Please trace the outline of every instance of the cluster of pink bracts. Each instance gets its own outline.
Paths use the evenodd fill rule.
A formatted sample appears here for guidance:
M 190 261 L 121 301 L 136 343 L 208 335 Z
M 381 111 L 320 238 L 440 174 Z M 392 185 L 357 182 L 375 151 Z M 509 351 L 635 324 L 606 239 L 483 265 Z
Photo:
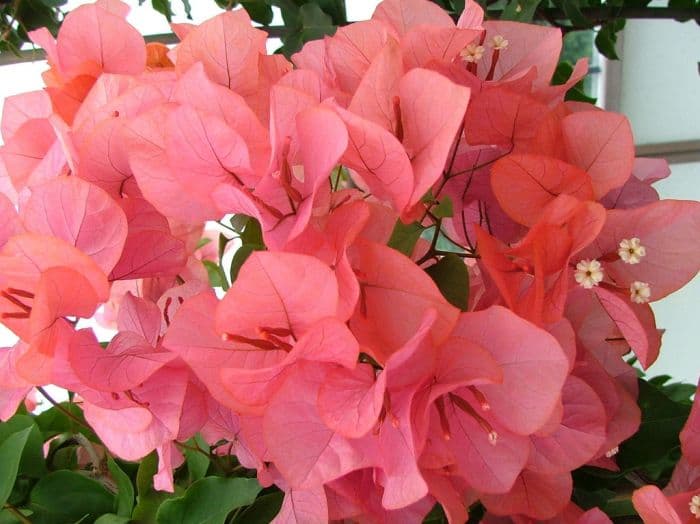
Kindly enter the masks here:
M 572 470 L 586 464 L 614 470 L 617 445 L 635 433 L 640 423 L 635 370 L 621 358 L 631 349 L 645 368 L 657 358 L 661 338 L 648 302 L 663 298 L 696 276 L 700 263 L 700 204 L 660 199 L 651 184 L 669 174 L 664 161 L 634 158 L 633 138 L 626 118 L 582 103 L 564 102 L 564 95 L 587 71 L 582 60 L 565 86 L 549 85 L 563 43 L 558 29 L 507 22 L 484 22 L 482 9 L 470 1 L 458 24 L 428 0 L 386 0 L 370 20 L 339 29 L 335 36 L 307 44 L 292 60 L 265 53 L 266 33 L 252 27 L 245 11 L 228 12 L 198 26 L 175 25 L 181 43 L 172 49 L 149 44 L 125 21 L 127 7 L 117 0 L 101 0 L 69 14 L 56 41 L 44 30 L 31 35 L 48 55 L 45 89 L 8 98 L 3 115 L 0 280 L 2 321 L 21 341 L 0 352 L 0 417 L 9 418 L 32 386 L 53 383 L 78 393 L 88 422 L 113 454 L 132 461 L 158 451 L 157 489 L 173 490 L 172 470 L 184 460 L 175 444 L 200 432 L 208 442 L 230 441 L 220 448 L 255 470 L 262 485 L 276 484 L 287 493 L 278 522 L 312 523 L 346 519 L 367 522 L 420 522 L 437 500 L 453 523 L 464 523 L 470 503 L 483 501 L 489 522 L 608 522 L 599 509 L 584 513 L 571 502 Z M 198 245 L 205 223 L 231 213 L 249 215 L 261 223 L 267 250 L 253 253 L 221 301 L 210 287 Z M 700 514 L 700 416 L 697 404 L 682 436 L 684 456 L 667 494 L 649 486 L 635 493 L 635 504 L 650 522 L 680 523 Z M 444 254 L 420 238 L 410 258 L 386 245 L 398 219 L 431 227 L 459 246 L 471 279 L 467 312 L 450 305 L 424 270 Z M 78 319 L 93 317 L 99 305 L 98 319 L 119 329 L 105 350 Z M 452 215 L 432 212 L 449 195 Z

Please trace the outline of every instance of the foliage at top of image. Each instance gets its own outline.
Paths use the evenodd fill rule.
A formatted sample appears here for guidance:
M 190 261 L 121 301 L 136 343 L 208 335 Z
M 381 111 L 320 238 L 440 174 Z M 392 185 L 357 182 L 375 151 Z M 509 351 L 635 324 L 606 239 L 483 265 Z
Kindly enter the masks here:
M 601 54 L 611 59 L 618 59 L 615 47 L 618 33 L 623 29 L 627 18 L 668 18 L 680 21 L 700 20 L 700 0 L 669 0 L 666 6 L 649 7 L 650 0 L 479 0 L 486 11 L 487 18 L 528 22 L 535 21 L 560 27 L 564 33 L 597 28 L 595 43 Z M 273 21 L 273 7 L 280 8 L 284 24 L 278 31 L 284 45 L 278 50 L 288 57 L 300 49 L 305 42 L 333 34 L 337 27 L 348 23 L 344 0 L 250 0 L 241 2 L 230 0 L 197 0 L 214 2 L 222 9 L 228 10 L 240 7 L 246 9 L 253 21 L 267 27 Z M 46 26 L 55 36 L 66 13 L 64 7 L 67 0 L 0 0 L 0 52 L 18 52 L 23 45 L 30 43 L 28 32 Z M 173 1 L 191 19 L 191 0 L 149 0 L 148 5 L 171 21 L 174 14 Z M 431 0 L 456 17 L 464 9 L 464 0 Z M 139 0 L 139 5 L 146 4 L 148 0 Z

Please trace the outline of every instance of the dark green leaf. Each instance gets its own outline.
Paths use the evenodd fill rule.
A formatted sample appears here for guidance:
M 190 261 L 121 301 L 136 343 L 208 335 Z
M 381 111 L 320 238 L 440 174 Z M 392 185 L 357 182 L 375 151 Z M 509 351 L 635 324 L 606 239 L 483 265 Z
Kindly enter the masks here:
M 230 270 L 230 278 L 232 283 L 236 281 L 241 268 L 245 262 L 254 251 L 264 250 L 264 246 L 252 244 L 244 244 L 236 251 L 233 257 Z
M 263 25 L 269 25 L 273 19 L 273 13 L 272 8 L 265 0 L 258 0 L 254 1 L 245 1 L 240 3 L 248 13 L 252 20 Z
M 190 483 L 192 483 L 203 478 L 206 474 L 210 464 L 210 459 L 205 453 L 191 449 L 185 448 L 184 453 L 187 464 Z M 199 433 L 187 441 L 188 448 L 197 448 L 207 453 L 209 452 L 209 447 Z
M 405 224 L 400 220 L 398 220 L 395 225 L 387 245 L 408 256 L 410 256 L 417 242 L 425 228 L 417 222 L 413 222 L 409 224 Z
M 591 103 L 595 103 L 596 99 L 585 94 L 584 81 L 581 80 L 568 90 L 564 99 Z M 570 77 L 573 72 L 573 66 L 568 62 L 560 62 L 557 66 L 551 81 L 552 85 L 560 85 L 565 83 Z
M 588 28 L 594 25 L 583 14 L 580 9 L 580 0 L 555 0 L 554 3 L 564 11 L 564 13 L 574 27 L 579 28 Z
M 156 491 L 153 486 L 153 475 L 157 472 L 158 458 L 156 453 L 154 451 L 142 460 L 139 466 L 136 479 L 137 495 L 137 503 L 132 515 L 133 520 L 146 524 L 152 524 L 156 522 L 156 514 L 161 503 L 174 495 L 169 493 Z
M 450 254 L 445 256 L 436 264 L 427 268 L 426 271 L 437 285 L 446 300 L 463 311 L 467 310 L 469 287 L 469 274 L 468 269 L 462 258 L 455 254 Z
M 243 233 L 248 222 L 251 218 L 249 216 L 241 214 L 237 214 L 232 216 L 230 220 L 231 227 L 239 234 Z
M 31 519 L 34 524 L 47 524 L 66 523 L 79 521 L 88 523 L 92 523 L 100 515 L 111 512 L 114 505 L 114 497 L 101 483 L 73 471 L 61 470 L 49 474 L 38 482 L 33 489 L 30 496 L 30 509 L 34 512 Z
M 615 45 L 617 41 L 617 33 L 622 30 L 625 24 L 625 19 L 616 19 L 604 23 L 596 36 L 595 41 L 596 46 L 603 55 L 610 59 L 617 60 L 619 58 L 615 49 Z
M 27 441 L 23 448 L 19 468 L 19 473 L 34 478 L 39 478 L 45 475 L 47 471 L 43 450 L 44 439 L 40 430 L 34 422 L 33 418 L 27 415 L 15 415 L 6 422 L 0 424 L 0 443 L 4 442 L 9 436 L 27 428 L 31 428 Z
M 225 251 L 225 249 L 230 239 L 221 233 L 219 234 L 218 249 L 218 254 L 219 262 L 220 264 Z
M 11 493 L 17 476 L 22 453 L 29 437 L 32 428 L 28 427 L 8 436 L 0 445 L 0 463 L 2 466 L 0 469 L 0 507 L 2 507 L 8 499 Z
M 240 513 L 233 521 L 232 524 L 267 524 L 271 522 L 280 510 L 283 500 L 284 494 L 278 491 L 260 496 L 256 499 L 253 504 Z
M 108 468 L 117 486 L 116 503 L 114 510 L 117 515 L 123 517 L 130 517 L 134 506 L 134 488 L 129 477 L 110 456 L 107 462 Z
M 264 245 L 262 229 L 260 223 L 254 218 L 249 217 L 246 223 L 244 229 L 240 235 L 241 241 L 243 244 Z
M 448 196 L 444 196 L 440 201 L 431 211 L 434 216 L 438 218 L 449 218 L 453 216 L 453 204 L 451 198 Z
M 184 496 L 171 499 L 163 503 L 157 513 L 157 524 L 224 524 L 227 515 L 236 508 L 252 504 L 261 488 L 255 479 L 235 478 L 207 477 L 196 482 L 187 490 Z
M 627 470 L 640 468 L 661 460 L 666 460 L 670 452 L 679 446 L 679 433 L 688 417 L 690 410 L 690 406 L 683 403 L 674 402 L 661 391 L 647 381 L 640 378 L 638 403 L 642 412 L 642 421 L 638 432 L 632 437 L 621 445 L 617 460 L 620 467 Z
M 172 19 L 172 12 L 170 0 L 152 0 L 152 5 L 155 10 L 160 13 L 164 15 L 170 23 Z
M 191 4 L 189 0 L 181 0 L 184 8 L 185 10 L 186 17 L 191 20 L 192 19 L 191 12 Z

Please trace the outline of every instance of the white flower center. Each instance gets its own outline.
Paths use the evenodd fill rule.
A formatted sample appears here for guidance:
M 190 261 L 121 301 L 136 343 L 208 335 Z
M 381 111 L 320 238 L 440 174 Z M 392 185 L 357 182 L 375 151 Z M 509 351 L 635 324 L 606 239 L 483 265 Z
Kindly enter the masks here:
M 619 243 L 618 254 L 623 262 L 630 264 L 636 264 L 640 262 L 642 257 L 646 256 L 646 251 L 644 246 L 640 244 L 640 239 L 635 237 L 636 238 L 624 239 Z
M 694 495 L 689 503 L 689 507 L 690 513 L 694 515 L 696 519 L 700 519 L 700 495 Z
M 492 47 L 496 50 L 503 50 L 507 48 L 510 42 L 501 35 L 497 35 L 492 38 L 491 43 Z
M 648 283 L 638 281 L 634 281 L 630 286 L 630 299 L 636 303 L 641 304 L 649 302 L 650 297 L 651 293 L 650 287 Z
M 603 279 L 604 274 L 600 262 L 596 260 L 590 260 L 584 259 L 577 264 L 574 276 L 577 283 L 586 289 L 590 289 L 593 287 L 598 285 Z
M 484 55 L 485 49 L 483 46 L 474 44 L 469 44 L 460 52 L 460 56 L 462 57 L 465 62 L 472 63 L 478 62 Z

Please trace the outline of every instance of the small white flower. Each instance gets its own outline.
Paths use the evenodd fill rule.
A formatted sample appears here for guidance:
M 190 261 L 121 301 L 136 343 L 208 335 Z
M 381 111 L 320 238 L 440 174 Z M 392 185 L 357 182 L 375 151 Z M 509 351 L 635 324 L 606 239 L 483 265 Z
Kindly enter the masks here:
M 623 262 L 630 264 L 636 264 L 640 262 L 642 257 L 646 256 L 646 251 L 644 246 L 640 244 L 640 239 L 635 237 L 636 238 L 623 239 L 619 244 L 618 254 Z
M 491 41 L 491 43 L 492 47 L 496 50 L 503 50 L 507 48 L 510 42 L 501 35 L 495 35 Z
M 459 53 L 463 60 L 469 63 L 474 63 L 479 61 L 483 56 L 486 49 L 482 46 L 474 44 L 469 44 Z
M 634 281 L 630 286 L 630 299 L 636 303 L 641 304 L 649 302 L 650 297 L 651 293 L 650 287 L 648 283 L 638 281 Z
M 694 495 L 689 503 L 689 507 L 690 513 L 694 515 L 696 519 L 700 519 L 700 495 Z
M 617 446 L 615 446 L 615 447 L 609 450 L 605 453 L 605 455 L 607 458 L 611 458 L 616 455 L 619 451 L 619 447 Z
M 597 285 L 602 281 L 604 276 L 602 267 L 599 261 L 595 260 L 589 260 L 585 259 L 578 262 L 574 276 L 577 283 L 586 289 L 590 289 Z

